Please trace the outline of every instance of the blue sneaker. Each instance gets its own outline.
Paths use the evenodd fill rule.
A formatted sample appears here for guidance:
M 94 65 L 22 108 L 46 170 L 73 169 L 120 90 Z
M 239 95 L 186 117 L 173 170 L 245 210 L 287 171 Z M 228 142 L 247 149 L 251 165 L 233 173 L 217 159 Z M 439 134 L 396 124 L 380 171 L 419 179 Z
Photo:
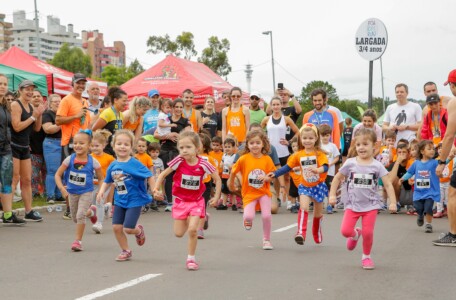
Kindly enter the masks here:
M 333 214 L 333 207 L 330 205 L 328 205 L 326 209 L 327 214 Z

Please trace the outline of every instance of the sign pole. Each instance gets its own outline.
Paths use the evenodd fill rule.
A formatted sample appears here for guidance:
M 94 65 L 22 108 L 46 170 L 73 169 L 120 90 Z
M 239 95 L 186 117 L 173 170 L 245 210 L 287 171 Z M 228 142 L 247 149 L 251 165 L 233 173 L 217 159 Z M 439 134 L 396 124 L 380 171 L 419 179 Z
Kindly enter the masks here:
M 373 81 L 373 61 L 369 61 L 369 84 L 368 101 L 368 108 L 371 109 L 373 105 L 372 93 Z

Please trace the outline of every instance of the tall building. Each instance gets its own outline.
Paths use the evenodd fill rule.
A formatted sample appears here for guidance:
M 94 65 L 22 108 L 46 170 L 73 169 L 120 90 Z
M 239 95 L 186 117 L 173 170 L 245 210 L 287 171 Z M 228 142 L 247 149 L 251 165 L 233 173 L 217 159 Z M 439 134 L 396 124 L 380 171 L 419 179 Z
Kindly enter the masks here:
M 11 26 L 12 28 L 12 23 L 5 22 L 5 14 L 0 14 L 0 53 L 4 52 L 5 51 L 9 48 L 10 42 L 13 40 L 12 35 Z
M 112 47 L 105 47 L 104 43 L 103 34 L 96 30 L 92 31 L 88 31 L 82 30 L 82 46 L 84 50 L 90 57 L 92 62 L 93 70 L 92 77 L 101 77 L 101 74 L 106 66 L 111 65 L 118 67 L 122 67 L 126 65 L 126 53 L 125 44 L 121 41 L 115 41 Z
M 64 43 L 68 43 L 70 47 L 77 47 L 82 48 L 82 40 L 78 38 L 79 34 L 74 32 L 72 23 L 67 26 L 61 25 L 59 18 L 52 16 L 47 16 L 47 26 L 48 32 L 45 32 L 43 28 L 39 27 L 38 30 L 39 41 L 37 37 L 37 30 L 35 20 L 26 19 L 26 12 L 22 10 L 13 12 L 12 36 L 14 39 L 10 45 L 18 47 L 35 57 L 45 60 L 50 60 L 60 49 Z M 39 49 L 38 46 L 38 40 L 39 42 Z

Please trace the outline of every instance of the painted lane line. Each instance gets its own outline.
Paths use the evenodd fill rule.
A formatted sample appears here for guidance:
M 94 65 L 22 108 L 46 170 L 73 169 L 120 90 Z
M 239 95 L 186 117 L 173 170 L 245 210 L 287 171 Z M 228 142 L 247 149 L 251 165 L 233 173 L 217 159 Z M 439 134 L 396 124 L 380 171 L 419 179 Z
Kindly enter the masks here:
M 280 228 L 273 231 L 274 233 L 278 233 L 283 232 L 287 230 L 291 229 L 295 227 L 297 227 L 297 223 L 294 223 L 294 224 Z
M 76 299 L 77 300 L 90 300 L 98 298 L 115 292 L 123 289 L 131 287 L 138 284 L 159 276 L 163 274 L 160 273 L 158 274 L 148 274 L 137 278 L 115 286 L 102 290 L 96 292 Z

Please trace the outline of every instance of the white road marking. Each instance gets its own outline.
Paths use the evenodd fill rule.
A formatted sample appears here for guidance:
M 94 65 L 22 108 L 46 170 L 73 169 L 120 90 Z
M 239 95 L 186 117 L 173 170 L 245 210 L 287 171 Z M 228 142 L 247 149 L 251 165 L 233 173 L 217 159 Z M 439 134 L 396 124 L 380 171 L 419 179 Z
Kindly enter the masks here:
M 294 224 L 280 228 L 273 231 L 274 233 L 278 233 L 283 232 L 287 230 L 291 229 L 295 227 L 297 227 L 297 223 L 294 223 Z
M 159 276 L 163 274 L 160 273 L 158 274 L 148 274 L 140 277 L 118 285 L 99 291 L 76 299 L 77 300 L 90 300 L 98 298 L 115 292 L 138 284 L 151 279 Z

